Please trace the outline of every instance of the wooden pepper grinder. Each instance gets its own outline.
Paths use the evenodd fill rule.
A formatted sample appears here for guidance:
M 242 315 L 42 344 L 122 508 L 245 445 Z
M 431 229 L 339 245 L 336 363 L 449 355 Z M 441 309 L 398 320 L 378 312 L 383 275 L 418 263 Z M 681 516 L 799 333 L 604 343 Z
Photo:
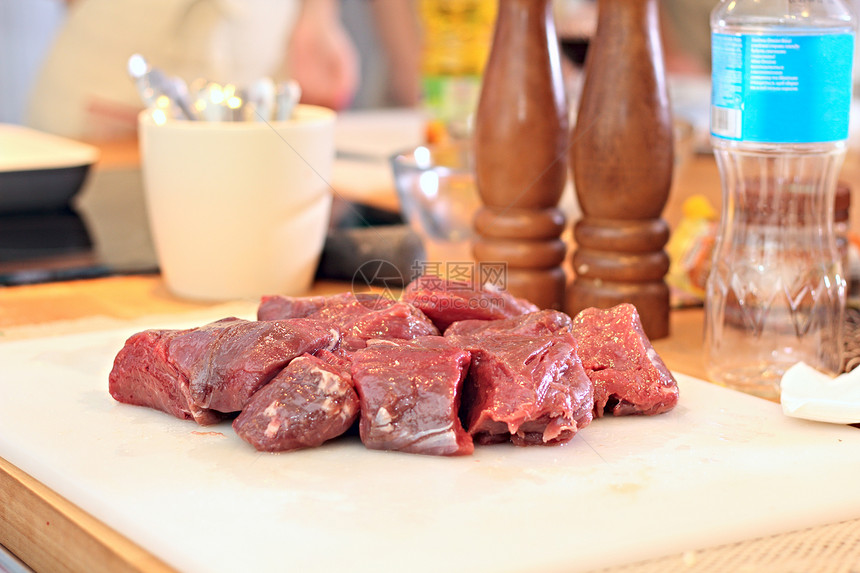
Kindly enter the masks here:
M 669 335 L 669 290 L 664 280 L 669 267 L 669 258 L 663 249 L 669 237 L 669 228 L 661 215 L 669 195 L 673 166 L 673 125 L 664 68 L 657 0 L 599 0 L 597 29 L 586 58 L 586 72 L 576 124 L 572 136 L 570 156 L 575 186 L 583 217 L 574 227 L 574 239 L 577 246 L 571 262 L 576 277 L 567 293 L 565 310 L 572 315 L 589 306 L 605 308 L 628 301 L 637 307 L 646 333 L 652 339 Z
M 563 308 L 566 277 L 561 265 L 566 255 L 566 245 L 560 238 L 565 226 L 565 217 L 557 207 L 566 180 L 569 131 L 568 114 L 561 69 L 560 54 L 550 0 L 500 0 L 492 47 L 485 71 L 476 118 L 475 134 L 477 187 L 483 203 L 475 218 L 476 237 L 473 252 L 478 265 L 506 263 L 506 289 L 516 296 L 527 298 L 542 308 Z

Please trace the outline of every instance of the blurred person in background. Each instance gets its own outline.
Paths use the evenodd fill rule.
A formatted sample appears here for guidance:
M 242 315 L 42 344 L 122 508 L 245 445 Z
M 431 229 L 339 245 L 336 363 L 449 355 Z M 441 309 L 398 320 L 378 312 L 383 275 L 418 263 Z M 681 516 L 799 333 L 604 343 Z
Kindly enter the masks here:
M 416 6 L 419 0 L 341 0 L 341 8 L 344 25 L 358 48 L 361 62 L 361 72 L 359 85 L 352 107 L 364 108 L 397 107 L 412 107 L 418 104 L 420 99 L 420 70 L 423 35 Z
M 130 55 L 140 52 L 151 65 L 189 81 L 199 78 L 242 86 L 263 77 L 296 79 L 302 87 L 302 101 L 339 110 L 350 107 L 360 84 L 360 56 L 341 19 L 339 0 L 69 0 L 68 14 L 37 75 L 29 99 L 25 123 L 36 129 L 78 139 L 100 142 L 133 137 L 142 104 L 126 68 Z M 409 55 L 418 41 L 396 22 L 408 2 L 401 0 L 372 0 L 369 4 L 379 32 L 379 44 L 395 68 L 407 70 L 405 82 L 408 86 Z M 416 96 L 403 86 L 392 97 L 409 105 Z M 404 77 L 390 70 L 389 78 Z
M 417 16 L 416 0 L 0 0 L 0 28 L 6 48 L 0 54 L 0 80 L 8 66 L 37 68 L 44 46 L 29 58 L 19 45 L 33 36 L 33 19 L 41 19 L 46 34 L 52 34 L 57 22 L 45 24 L 44 12 L 33 14 L 35 5 L 69 5 L 68 13 L 39 73 L 7 84 L 6 91 L 16 94 L 11 121 L 23 121 L 41 130 L 95 142 L 133 137 L 141 103 L 126 69 L 129 55 L 140 52 L 151 64 L 188 81 L 201 77 L 222 83 L 246 84 L 261 77 L 294 78 L 303 86 L 304 101 L 338 109 L 357 107 L 414 106 L 420 99 L 421 26 Z M 709 65 L 709 16 L 714 0 L 666 0 L 661 4 L 669 72 L 707 73 Z M 554 0 L 557 12 L 563 14 L 567 5 L 594 4 L 594 0 Z M 26 11 L 31 12 L 28 26 L 15 26 Z M 559 18 L 560 33 L 565 26 L 564 18 Z M 26 90 L 32 80 L 35 89 Z
M 66 5 L 64 0 L 0 0 L 0 89 L 0 123 L 20 124 L 23 119 L 30 87 L 41 64 L 55 36 L 65 19 Z

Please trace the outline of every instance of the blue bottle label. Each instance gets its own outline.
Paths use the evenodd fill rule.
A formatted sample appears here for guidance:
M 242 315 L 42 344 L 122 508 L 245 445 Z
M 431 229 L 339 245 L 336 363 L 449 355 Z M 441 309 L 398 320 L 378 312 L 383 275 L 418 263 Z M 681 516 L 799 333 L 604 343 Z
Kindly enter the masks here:
M 712 38 L 712 77 L 711 134 L 717 137 L 738 141 L 776 143 L 808 143 L 838 141 L 848 138 L 851 97 L 854 36 L 849 33 L 818 35 L 762 35 L 713 33 Z

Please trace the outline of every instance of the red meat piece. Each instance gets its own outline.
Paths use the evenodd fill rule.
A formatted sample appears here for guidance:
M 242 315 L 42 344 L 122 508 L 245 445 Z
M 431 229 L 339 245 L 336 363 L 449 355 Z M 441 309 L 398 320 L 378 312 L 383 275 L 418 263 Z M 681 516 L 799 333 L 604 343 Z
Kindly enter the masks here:
M 563 332 L 540 336 L 498 332 L 488 336 L 481 332 L 471 335 L 446 334 L 446 338 L 471 351 L 472 359 L 469 375 L 464 390 L 464 403 L 468 430 L 478 444 L 496 443 L 510 440 L 518 446 L 563 444 L 571 440 L 576 432 L 591 422 L 593 405 L 593 386 L 583 369 L 577 353 L 577 344 L 572 334 Z
M 672 409 L 678 401 L 679 392 L 676 380 L 652 346 L 644 332 L 636 307 L 626 303 L 604 310 L 593 308 L 583 310 L 573 320 L 572 331 L 579 344 L 579 350 L 583 365 L 595 388 L 594 416 L 599 417 L 608 411 L 615 416 L 637 414 L 650 415 L 662 413 Z
M 215 424 L 223 418 L 224 414 L 196 405 L 191 397 L 188 377 L 169 357 L 169 343 L 179 331 L 173 330 L 147 330 L 131 336 L 117 355 L 109 379 L 109 391 L 113 398 L 120 402 L 153 408 L 170 414 L 181 419 L 192 419 L 201 425 Z
M 256 391 L 267 383 L 295 357 L 324 349 L 333 350 L 339 342 L 339 332 L 330 324 L 322 321 L 303 319 L 261 322 L 227 318 L 201 327 L 185 330 L 153 330 L 141 332 L 130 337 L 117 355 L 109 379 L 109 389 L 112 396 L 120 402 L 153 407 L 183 419 L 193 419 L 201 424 L 215 423 L 223 417 L 217 413 L 228 413 L 240 411 Z
M 476 335 L 480 334 L 487 336 L 500 333 L 505 334 L 517 334 L 539 336 L 570 331 L 572 320 L 570 316 L 562 312 L 554 310 L 542 310 L 511 318 L 494 320 L 464 320 L 453 323 L 445 331 L 445 336 L 460 335 Z
M 268 384 L 254 395 L 233 423 L 233 427 L 239 436 L 260 451 L 279 452 L 319 446 L 329 440 L 339 436 L 348 430 L 359 414 L 359 399 L 353 388 L 349 362 L 322 349 L 316 356 L 307 354 L 295 359 Z
M 355 295 L 349 291 L 335 295 L 303 297 L 291 297 L 280 295 L 270 295 L 262 297 L 257 313 L 258 320 L 274 320 L 290 318 L 306 318 L 325 310 L 328 316 L 339 317 L 357 315 L 391 306 L 396 301 L 381 295 L 367 293 Z
M 405 288 L 403 300 L 417 307 L 429 317 L 440 331 L 444 331 L 449 325 L 455 322 L 469 319 L 492 320 L 512 317 L 537 311 L 538 307 L 526 300 L 518 298 L 489 284 L 485 285 L 477 290 L 469 283 L 444 279 L 427 275 L 413 281 Z
M 369 342 L 367 348 L 354 352 L 352 373 L 360 399 L 361 413 L 359 428 L 362 442 L 370 449 L 395 450 L 413 453 L 440 455 L 467 455 L 474 451 L 472 439 L 464 430 L 458 417 L 463 380 L 471 357 L 468 352 L 458 348 L 440 336 L 427 336 L 408 341 L 398 340 L 374 340 Z
M 298 315 L 316 319 L 329 321 L 338 326 L 342 334 L 341 350 L 349 352 L 365 347 L 368 339 L 409 339 L 425 335 L 438 335 L 439 331 L 421 311 L 408 303 L 396 302 L 382 296 L 369 294 L 356 296 L 351 293 L 344 293 L 336 296 L 302 298 L 279 296 L 264 297 L 258 310 L 258 317 L 262 320 L 277 318 L 289 318 Z

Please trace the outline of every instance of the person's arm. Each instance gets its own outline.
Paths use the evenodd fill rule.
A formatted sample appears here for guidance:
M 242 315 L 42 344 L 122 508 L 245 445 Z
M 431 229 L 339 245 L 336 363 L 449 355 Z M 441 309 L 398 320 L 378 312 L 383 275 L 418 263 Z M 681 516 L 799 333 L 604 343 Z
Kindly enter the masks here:
M 423 39 L 414 0 L 370 0 L 380 42 L 388 62 L 388 81 L 390 94 L 398 104 L 409 106 L 417 104 L 420 96 L 420 71 L 422 40 Z
M 343 109 L 349 105 L 357 89 L 359 74 L 359 59 L 352 41 L 341 24 L 338 0 L 304 0 L 299 18 L 291 35 L 288 50 L 288 72 L 302 87 L 302 102 L 325 106 L 334 109 Z

